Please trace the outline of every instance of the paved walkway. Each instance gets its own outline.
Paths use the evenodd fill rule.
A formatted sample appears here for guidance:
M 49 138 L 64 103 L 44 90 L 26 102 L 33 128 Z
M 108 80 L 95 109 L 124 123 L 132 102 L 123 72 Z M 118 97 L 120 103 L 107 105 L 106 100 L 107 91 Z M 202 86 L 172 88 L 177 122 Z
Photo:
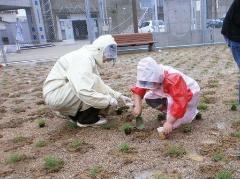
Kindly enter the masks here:
M 73 44 L 67 44 L 62 42 L 60 43 L 55 43 L 55 46 L 51 47 L 41 48 L 36 49 L 22 50 L 20 54 L 18 53 L 7 54 L 7 61 L 8 63 L 19 62 L 41 61 L 48 61 L 55 60 L 64 55 L 65 54 L 78 49 L 82 47 L 84 45 L 89 44 L 89 41 L 83 40 L 82 41 L 78 41 Z M 2 61 L 2 57 L 0 57 L 0 64 Z

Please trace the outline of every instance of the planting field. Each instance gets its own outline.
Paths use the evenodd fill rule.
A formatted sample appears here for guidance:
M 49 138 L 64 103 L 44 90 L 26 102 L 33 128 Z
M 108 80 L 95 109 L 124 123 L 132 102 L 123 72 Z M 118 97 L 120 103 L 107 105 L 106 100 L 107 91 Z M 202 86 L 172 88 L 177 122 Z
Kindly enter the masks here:
M 145 125 L 145 129 L 141 130 L 134 129 L 128 136 L 124 133 L 123 126 L 130 128 L 136 124 L 129 110 L 121 114 L 113 113 L 108 117 L 109 123 L 98 128 L 78 128 L 57 114 L 51 111 L 44 103 L 42 96 L 42 85 L 54 63 L 46 63 L 17 65 L 0 70 L 0 178 L 58 178 L 77 178 L 82 179 L 95 178 L 102 179 L 115 178 L 119 179 L 142 178 L 200 179 L 217 177 L 222 179 L 235 178 L 240 178 L 240 109 L 235 108 L 238 92 L 237 86 L 238 72 L 229 50 L 225 45 L 162 50 L 161 52 L 154 52 L 120 55 L 118 64 L 114 67 L 110 64 L 100 71 L 104 81 L 114 89 L 130 96 L 130 87 L 135 84 L 137 63 L 142 57 L 151 56 L 159 63 L 172 66 L 197 80 L 201 88 L 201 102 L 199 106 L 203 119 L 193 121 L 192 125 L 187 125 L 175 130 L 168 140 L 161 140 L 156 129 L 161 123 L 159 112 L 144 104 L 143 118 Z

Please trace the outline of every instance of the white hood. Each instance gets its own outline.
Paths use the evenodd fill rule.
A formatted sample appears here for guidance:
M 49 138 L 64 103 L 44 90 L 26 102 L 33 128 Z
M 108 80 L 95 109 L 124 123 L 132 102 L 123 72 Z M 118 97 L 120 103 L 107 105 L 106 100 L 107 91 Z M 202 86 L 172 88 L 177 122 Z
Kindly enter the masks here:
M 103 35 L 98 38 L 90 45 L 85 46 L 86 49 L 87 47 L 87 50 L 91 53 L 95 60 L 98 66 L 101 67 L 103 66 L 103 52 L 106 47 L 113 44 L 117 45 L 114 39 L 111 35 Z
M 164 78 L 164 70 L 162 65 L 157 64 L 155 60 L 154 59 L 150 57 L 146 57 L 146 58 L 141 59 L 138 64 L 137 69 L 137 81 L 144 81 L 149 82 L 162 83 L 162 82 Z

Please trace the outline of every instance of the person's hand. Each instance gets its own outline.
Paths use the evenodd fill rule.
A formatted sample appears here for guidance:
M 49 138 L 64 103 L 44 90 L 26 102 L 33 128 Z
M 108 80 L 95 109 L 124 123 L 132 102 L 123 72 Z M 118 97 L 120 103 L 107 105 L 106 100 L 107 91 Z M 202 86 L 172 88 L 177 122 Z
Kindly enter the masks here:
M 171 133 L 173 129 L 173 126 L 171 122 L 167 121 L 166 121 L 163 126 L 164 130 L 164 133 L 167 134 Z
M 133 112 L 132 112 L 135 117 L 137 117 L 141 115 L 142 111 L 143 110 L 139 107 L 135 106 L 133 109 Z
M 109 104 L 111 107 L 116 108 L 118 106 L 118 102 L 115 98 L 111 98 Z
M 124 103 L 124 104 L 129 106 L 132 105 L 133 105 L 133 103 L 132 99 L 126 96 L 122 95 L 121 94 L 120 98 Z

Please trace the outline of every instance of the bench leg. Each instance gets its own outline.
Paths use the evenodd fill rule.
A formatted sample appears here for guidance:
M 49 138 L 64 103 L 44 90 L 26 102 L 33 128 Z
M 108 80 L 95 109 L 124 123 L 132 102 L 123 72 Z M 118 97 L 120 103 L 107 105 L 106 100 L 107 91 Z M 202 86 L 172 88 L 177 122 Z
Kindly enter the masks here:
M 148 49 L 149 53 L 151 51 L 153 51 L 153 44 L 149 44 Z

